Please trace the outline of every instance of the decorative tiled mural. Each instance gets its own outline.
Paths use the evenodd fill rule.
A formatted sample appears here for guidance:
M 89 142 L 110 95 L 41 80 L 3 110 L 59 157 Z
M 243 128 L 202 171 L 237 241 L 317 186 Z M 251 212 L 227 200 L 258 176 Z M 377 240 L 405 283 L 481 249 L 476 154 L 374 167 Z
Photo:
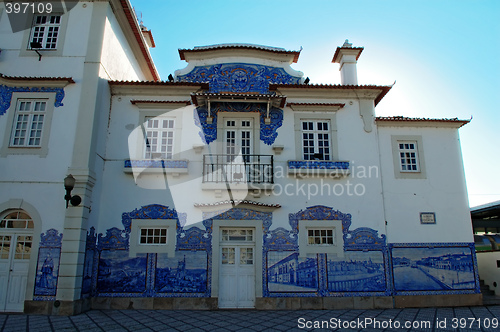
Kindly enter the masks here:
M 385 236 L 372 229 L 364 227 L 350 230 L 352 216 L 325 206 L 313 206 L 289 215 L 290 230 L 280 227 L 271 230 L 273 213 L 238 207 L 225 211 L 203 212 L 203 229 L 196 227 L 182 228 L 186 215 L 162 205 L 148 205 L 123 214 L 122 221 L 125 229 L 111 228 L 105 234 L 96 235 L 93 227 L 88 233 L 82 292 L 82 296 L 175 297 L 210 297 L 212 277 L 212 236 L 214 220 L 262 220 L 263 237 L 262 242 L 262 283 L 264 297 L 371 296 L 479 293 L 479 287 L 473 243 L 387 244 Z M 174 258 L 164 254 L 140 254 L 131 258 L 128 254 L 131 219 L 177 219 L 177 244 Z M 304 257 L 299 256 L 299 225 L 300 220 L 341 220 L 344 254 L 339 256 L 331 254 L 309 254 Z M 40 255 L 38 271 L 41 277 L 44 260 Z M 54 251 L 52 259 L 59 258 Z M 260 242 L 257 238 L 257 250 Z
M 298 252 L 282 251 L 269 251 L 267 258 L 267 271 L 268 289 L 270 293 L 275 293 L 318 292 L 318 261 L 317 256 L 300 258 Z
M 54 229 L 49 229 L 46 233 L 42 233 L 39 247 L 34 294 L 34 300 L 54 300 L 56 295 L 59 270 L 59 266 L 61 250 L 62 236 L 64 236 Z
M 15 92 L 43 92 L 41 93 L 50 92 L 55 92 L 55 101 L 54 106 L 57 107 L 63 106 L 62 100 L 64 99 L 65 93 L 63 88 L 45 87 L 12 87 L 4 85 L 0 85 L 0 115 L 2 115 L 9 109 L 12 98 L 12 94 Z
M 226 64 L 219 64 L 208 66 L 198 66 L 185 75 L 180 75 L 176 78 L 181 82 L 190 82 L 209 83 L 211 93 L 245 93 L 252 92 L 264 94 L 269 94 L 269 84 L 300 84 L 300 77 L 296 77 L 289 74 L 282 68 L 277 68 L 269 66 L 253 64 L 232 63 Z
M 448 244 L 434 243 L 427 244 L 390 244 L 394 283 L 394 289 L 396 294 L 409 294 L 462 293 L 479 292 L 479 286 L 477 273 L 477 265 L 473 243 L 452 243 Z
M 327 283 L 329 292 L 380 292 L 386 290 L 386 275 L 383 251 L 348 251 L 343 258 L 327 255 Z
M 207 290 L 207 261 L 208 259 L 206 251 L 177 251 L 175 258 L 168 258 L 166 254 L 158 254 L 157 258 L 155 278 L 155 289 L 157 293 L 205 293 Z
M 199 106 L 194 111 L 194 120 L 196 125 L 203 130 L 199 134 L 205 144 L 209 144 L 217 139 L 217 120 L 219 112 L 235 112 L 258 113 L 260 117 L 260 140 L 268 145 L 272 145 L 277 137 L 278 135 L 277 130 L 282 126 L 283 118 L 283 110 L 275 107 L 270 107 L 269 113 L 270 123 L 266 123 L 265 119 L 267 115 L 267 108 L 266 104 L 252 103 L 235 103 L 215 102 L 211 104 L 210 115 L 212 118 L 212 122 L 208 124 L 207 119 L 209 115 L 206 106 Z

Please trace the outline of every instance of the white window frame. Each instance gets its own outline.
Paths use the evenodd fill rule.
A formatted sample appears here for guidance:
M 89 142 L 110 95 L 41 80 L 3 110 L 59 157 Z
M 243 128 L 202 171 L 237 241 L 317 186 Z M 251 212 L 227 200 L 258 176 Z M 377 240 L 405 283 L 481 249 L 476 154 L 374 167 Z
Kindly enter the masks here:
M 328 132 L 329 134 L 330 156 L 329 160 L 324 161 L 335 161 L 339 160 L 338 149 L 337 131 L 336 116 L 336 112 L 294 112 L 295 147 L 296 155 L 297 160 L 304 160 L 303 143 L 303 134 L 302 123 L 305 121 L 329 121 L 329 127 Z
M 400 172 L 420 172 L 419 160 L 418 151 L 418 145 L 417 141 L 398 141 L 398 146 L 400 166 Z
M 8 118 L 7 119 L 8 126 L 4 134 L 4 143 L 0 150 L 0 156 L 4 157 L 4 156 L 12 154 L 27 154 L 38 155 L 41 157 L 46 157 L 48 152 L 48 145 L 51 128 L 52 118 L 54 110 L 55 96 L 56 93 L 47 93 L 35 92 L 31 93 L 27 92 L 13 92 L 10 107 L 7 111 Z M 20 102 L 30 101 L 33 102 L 42 101 L 46 102 L 42 127 L 41 131 L 40 144 L 36 145 L 13 145 L 13 140 L 15 132 L 15 128 L 17 123 L 18 109 Z M 30 120 L 29 125 L 31 125 L 33 112 L 25 112 L 30 114 L 29 116 Z M 27 137 L 29 140 L 29 135 Z
M 318 159 L 324 161 L 332 161 L 331 131 L 330 133 L 331 124 L 329 119 L 301 119 L 300 125 L 302 130 L 301 137 L 302 146 L 301 144 L 302 158 L 304 160 L 316 160 L 313 156 L 320 153 L 320 149 L 324 148 L 326 146 L 320 147 L 320 142 L 327 142 L 329 151 L 326 159 L 324 151 L 322 154 L 324 159 Z M 304 138 L 304 135 L 312 135 L 313 149 L 312 156 L 307 157 L 305 156 L 311 153 L 305 153 L 304 149 L 311 147 L 305 145 L 306 141 L 310 142 L 312 138 Z M 313 129 L 307 128 L 305 129 L 303 125 L 307 123 L 313 123 Z M 329 129 L 319 129 L 320 124 L 323 125 L 326 123 Z M 320 141 L 319 135 L 328 135 L 326 141 L 323 137 Z
M 251 131 L 252 131 L 250 139 L 251 154 L 260 154 L 260 140 L 259 136 L 260 130 L 260 122 L 259 113 L 227 112 L 219 112 L 217 115 L 217 141 L 218 145 L 216 149 L 218 154 L 228 154 L 226 140 L 226 130 L 231 130 L 234 128 L 238 131 L 249 127 L 243 127 L 239 125 L 235 127 L 226 127 L 226 121 L 231 120 L 239 121 L 244 120 L 251 120 Z M 241 135 L 237 140 L 237 145 L 239 148 L 239 143 L 241 139 Z M 242 153 L 241 149 L 235 151 L 235 153 L 238 154 Z
M 36 39 L 39 41 L 42 47 L 40 50 L 56 50 L 58 47 L 58 43 L 60 39 L 62 26 L 63 15 L 59 13 L 52 13 L 50 14 L 38 14 L 34 15 L 33 20 L 30 36 L 28 48 L 32 50 L 31 43 Z M 54 38 L 53 33 L 56 33 L 55 42 L 48 42 L 50 38 Z M 38 21 L 45 19 L 45 22 L 41 23 Z M 42 32 L 39 31 L 43 28 Z M 37 35 L 41 33 L 41 36 Z M 51 22 L 56 21 L 58 22 Z
M 424 147 L 422 139 L 422 136 L 412 135 L 391 135 L 391 141 L 393 157 L 393 163 L 395 178 L 400 179 L 426 179 L 426 171 L 424 155 Z M 401 150 L 399 146 L 401 144 L 414 144 L 415 150 L 414 148 L 415 153 L 417 168 L 416 170 L 402 170 L 401 155 L 399 154 L 409 152 L 411 150 Z
M 339 257 L 344 257 L 343 245 L 342 220 L 299 220 L 299 257 L 305 257 L 311 254 L 325 253 Z M 308 230 L 333 230 L 333 244 L 309 244 Z
M 176 233 L 177 221 L 172 219 L 133 219 L 131 223 L 131 230 L 129 242 L 129 257 L 136 257 L 137 254 L 142 253 L 164 253 L 168 254 L 168 257 L 175 257 L 176 239 Z M 166 244 L 159 243 L 157 244 L 144 243 L 140 243 L 141 233 L 141 229 L 166 229 Z
M 319 228 L 311 227 L 307 228 L 308 245 L 319 246 L 326 246 L 335 245 L 335 229 L 332 227 L 317 227 Z M 321 243 L 314 243 L 318 241 Z M 313 234 L 311 235 L 311 231 Z M 311 240 L 313 241 L 311 244 Z M 331 243 L 329 243 L 331 239 Z
M 11 134 L 9 145 L 9 147 L 18 148 L 39 148 L 42 144 L 44 124 L 46 119 L 47 99 L 17 99 L 14 120 L 12 123 Z M 29 105 L 28 109 L 21 109 L 21 105 Z M 24 132 L 24 135 L 18 135 L 19 132 Z M 20 121 L 21 116 L 26 118 Z M 41 105 L 43 105 L 43 110 L 41 110 Z M 40 106 L 37 111 L 37 105 Z M 22 140 L 22 144 L 18 142 Z
M 176 124 L 175 118 L 158 116 L 145 116 L 143 124 L 144 135 L 145 135 L 143 151 L 143 157 L 148 160 L 157 159 L 172 160 L 175 152 L 176 130 L 175 124 Z M 156 145 L 151 142 L 153 138 L 149 136 L 150 132 L 152 134 L 156 133 Z M 158 121 L 158 128 L 149 127 L 150 124 Z M 156 147 L 155 151 L 149 150 L 152 145 Z M 168 141 L 164 145 L 162 141 L 164 139 Z M 170 145 L 168 140 L 171 139 Z M 164 138 L 164 134 L 168 135 Z M 161 150 L 165 147 L 165 151 Z M 167 127 L 164 126 L 166 122 Z
M 60 15 L 60 21 L 56 48 L 41 48 L 39 53 L 44 57 L 62 56 L 66 35 L 67 30 L 69 13 L 64 14 L 63 12 L 55 11 L 48 15 Z M 35 26 L 34 24 L 36 15 L 31 13 L 26 21 L 31 23 L 31 29 L 25 29 L 22 45 L 26 47 L 21 47 L 19 55 L 22 57 L 34 57 L 38 58 L 40 56 L 31 48 L 32 36 L 32 31 Z
M 140 226 L 139 229 L 139 245 L 166 245 L 167 243 L 168 230 L 167 227 L 150 227 Z M 150 238 L 153 241 L 149 242 Z M 159 241 L 154 241 L 157 239 Z M 145 242 L 142 241 L 145 240 Z

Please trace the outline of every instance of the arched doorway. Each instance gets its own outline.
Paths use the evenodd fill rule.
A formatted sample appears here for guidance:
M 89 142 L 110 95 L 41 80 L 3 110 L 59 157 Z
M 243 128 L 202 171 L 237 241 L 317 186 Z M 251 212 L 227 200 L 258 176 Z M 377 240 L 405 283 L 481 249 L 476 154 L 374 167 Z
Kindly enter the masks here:
M 23 312 L 24 304 L 29 269 L 32 250 L 34 227 L 33 219 L 23 210 L 18 209 L 3 212 L 0 216 L 0 312 Z

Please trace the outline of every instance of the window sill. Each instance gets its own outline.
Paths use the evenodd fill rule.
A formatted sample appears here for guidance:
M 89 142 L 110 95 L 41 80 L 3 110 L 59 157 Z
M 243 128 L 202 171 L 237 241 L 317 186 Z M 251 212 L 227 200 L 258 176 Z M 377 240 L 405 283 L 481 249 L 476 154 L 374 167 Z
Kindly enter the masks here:
M 188 160 L 167 160 L 155 159 L 153 160 L 125 160 L 124 165 L 124 172 L 127 173 L 171 173 L 175 174 L 188 173 Z
M 350 175 L 349 162 L 345 161 L 325 161 L 317 160 L 313 161 L 305 160 L 301 160 L 297 161 L 288 161 L 288 175 L 299 175 L 307 177 L 322 176 L 328 176 L 334 178 L 338 178 Z

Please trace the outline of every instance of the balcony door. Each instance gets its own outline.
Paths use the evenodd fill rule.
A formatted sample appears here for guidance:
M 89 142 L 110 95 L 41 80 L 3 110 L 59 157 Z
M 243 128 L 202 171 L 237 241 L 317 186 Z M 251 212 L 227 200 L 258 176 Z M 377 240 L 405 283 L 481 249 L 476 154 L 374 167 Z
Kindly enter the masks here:
M 251 156 L 253 153 L 253 118 L 224 118 L 224 146 L 225 162 L 224 172 L 228 182 L 246 182 L 248 173 L 248 164 L 251 160 Z
M 224 154 L 233 156 L 240 154 L 244 156 L 253 154 L 253 118 L 224 118 Z

